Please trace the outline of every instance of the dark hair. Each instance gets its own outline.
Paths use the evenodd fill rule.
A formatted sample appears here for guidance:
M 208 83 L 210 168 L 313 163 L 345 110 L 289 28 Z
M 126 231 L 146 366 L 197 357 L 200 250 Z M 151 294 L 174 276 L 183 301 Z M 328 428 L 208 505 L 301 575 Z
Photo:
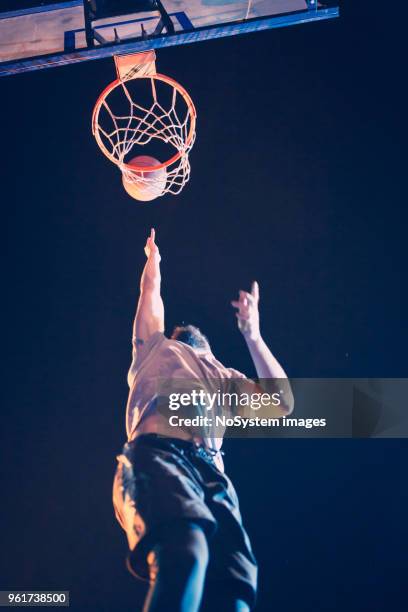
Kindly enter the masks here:
M 171 338 L 177 340 L 186 344 L 195 349 L 202 350 L 210 350 L 210 346 L 208 340 L 204 334 L 200 330 L 200 329 L 192 325 L 184 325 L 182 326 L 176 326 L 173 331 Z

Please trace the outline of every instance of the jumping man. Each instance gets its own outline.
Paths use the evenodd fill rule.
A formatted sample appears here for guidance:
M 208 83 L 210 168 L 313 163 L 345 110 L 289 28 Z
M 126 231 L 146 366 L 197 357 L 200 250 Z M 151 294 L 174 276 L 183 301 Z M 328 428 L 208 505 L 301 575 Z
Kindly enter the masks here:
M 132 347 L 132 363 L 128 373 L 129 395 L 126 413 L 127 441 L 118 459 L 113 488 L 113 500 L 116 517 L 127 535 L 129 550 L 127 565 L 132 574 L 149 582 L 150 586 L 144 606 L 144 612 L 196 612 L 200 610 L 231 612 L 247 612 L 252 609 L 256 597 L 257 566 L 247 534 L 243 527 L 236 492 L 229 478 L 225 475 L 220 450 L 222 439 L 218 436 L 197 437 L 193 432 L 181 427 L 173 428 L 157 404 L 157 380 L 165 378 L 171 380 L 184 378 L 193 381 L 210 392 L 216 390 L 220 383 L 238 379 L 252 389 L 257 386 L 241 373 L 220 363 L 213 355 L 207 338 L 194 326 L 175 327 L 170 339 L 164 335 L 164 308 L 161 296 L 160 255 L 153 229 L 145 247 L 147 261 L 141 277 L 140 294 L 133 328 Z M 274 418 L 289 414 L 293 408 L 293 400 L 286 374 L 260 336 L 258 308 L 259 294 L 258 284 L 254 281 L 251 292 L 240 291 L 238 300 L 233 302 L 240 330 L 246 342 L 259 379 L 279 380 L 279 387 L 285 386 L 284 401 L 275 408 Z

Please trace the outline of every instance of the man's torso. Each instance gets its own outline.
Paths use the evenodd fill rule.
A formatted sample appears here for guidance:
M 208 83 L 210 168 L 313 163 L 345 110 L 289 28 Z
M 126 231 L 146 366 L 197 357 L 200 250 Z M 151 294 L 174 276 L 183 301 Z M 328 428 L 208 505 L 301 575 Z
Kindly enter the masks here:
M 162 333 L 158 332 L 151 336 L 144 346 L 142 346 L 131 369 L 131 384 L 126 411 L 126 422 L 128 441 L 143 433 L 155 433 L 188 440 L 194 440 L 213 450 L 219 450 L 222 444 L 219 427 L 217 433 L 209 431 L 198 437 L 191 431 L 185 428 L 170 426 L 169 415 L 159 408 L 161 389 L 169 380 L 173 390 L 178 385 L 203 389 L 208 393 L 224 392 L 228 387 L 228 380 L 235 378 L 245 378 L 244 374 L 225 366 L 217 360 L 211 352 L 199 353 L 184 343 L 166 338 Z

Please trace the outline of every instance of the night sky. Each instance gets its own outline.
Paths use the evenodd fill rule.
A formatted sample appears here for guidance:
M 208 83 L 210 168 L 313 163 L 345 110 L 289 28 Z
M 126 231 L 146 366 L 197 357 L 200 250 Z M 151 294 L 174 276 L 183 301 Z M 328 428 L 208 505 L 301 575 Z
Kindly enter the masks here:
M 406 276 L 406 141 L 403 135 L 405 109 L 402 97 L 404 74 L 402 27 L 366 2 L 363 7 L 344 9 L 342 19 L 158 51 L 157 69 L 181 82 L 190 92 L 198 111 L 197 139 L 191 154 L 192 178 L 182 193 L 142 205 L 129 198 L 122 188 L 120 172 L 102 155 L 91 134 L 91 112 L 99 93 L 115 76 L 111 58 L 1 79 L 3 302 L 4 375 L 1 428 L 1 589 L 71 590 L 71 609 L 127 612 L 140 610 L 144 589 L 125 569 L 126 539 L 113 514 L 111 491 L 116 456 L 125 440 L 126 376 L 131 354 L 131 329 L 144 257 L 143 246 L 150 228 L 155 226 L 162 255 L 162 288 L 168 333 L 179 322 L 195 323 L 208 335 L 215 355 L 226 364 L 254 376 L 254 370 L 230 305 L 239 288 L 248 289 L 253 278 L 260 282 L 261 327 L 266 340 L 291 377 L 407 377 L 407 328 L 401 290 Z M 259 612 L 374 611 L 403 610 L 403 567 L 406 562 L 407 498 L 403 483 L 408 450 L 406 440 L 266 440 L 226 440 L 226 467 L 240 494 L 242 512 L 260 565 Z

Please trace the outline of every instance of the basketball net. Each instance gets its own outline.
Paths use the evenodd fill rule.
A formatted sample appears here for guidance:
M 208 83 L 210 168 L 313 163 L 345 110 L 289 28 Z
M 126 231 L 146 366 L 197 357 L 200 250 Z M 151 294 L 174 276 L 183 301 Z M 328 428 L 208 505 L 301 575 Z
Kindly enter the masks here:
M 138 189 L 150 191 L 157 197 L 167 193 L 178 194 L 190 178 L 189 153 L 195 141 L 196 110 L 190 96 L 182 86 L 169 77 L 157 74 L 155 63 L 155 51 L 133 54 L 114 57 L 118 78 L 102 92 L 94 108 L 92 122 L 93 133 L 102 152 L 119 167 L 125 182 L 129 185 L 135 184 Z M 165 144 L 170 151 L 170 158 L 166 161 L 154 166 L 128 164 L 135 153 L 144 153 L 142 147 L 159 141 Z M 143 106 L 136 98 L 137 94 L 130 89 L 135 84 L 144 86 Z M 165 169 L 165 185 L 163 179 Z

